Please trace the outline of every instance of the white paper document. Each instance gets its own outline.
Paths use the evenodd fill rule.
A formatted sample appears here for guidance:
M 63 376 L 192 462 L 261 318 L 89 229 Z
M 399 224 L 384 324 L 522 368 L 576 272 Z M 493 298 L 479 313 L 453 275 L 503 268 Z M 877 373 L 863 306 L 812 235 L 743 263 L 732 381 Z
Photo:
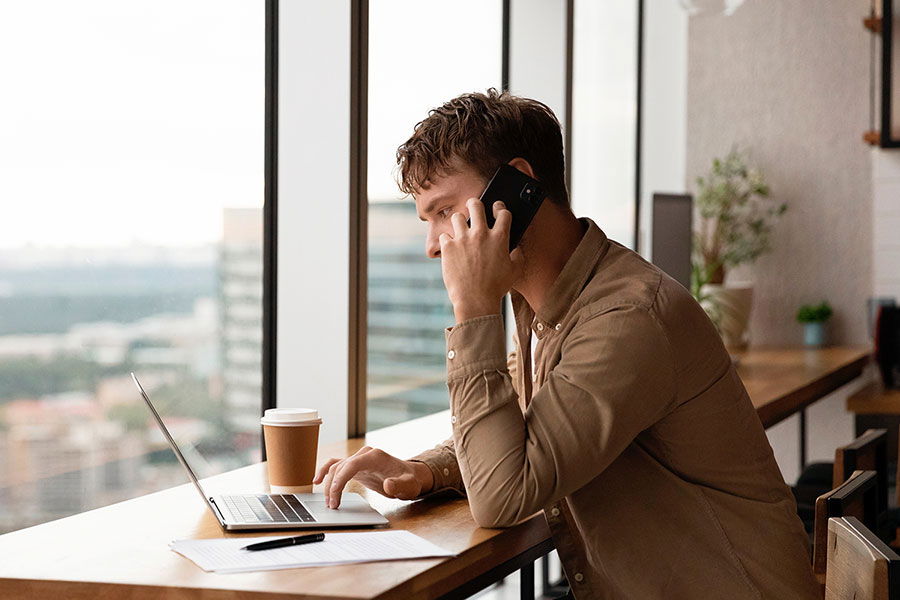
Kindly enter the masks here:
M 170 543 L 171 549 L 189 559 L 204 570 L 225 573 L 321 566 L 363 562 L 453 556 L 456 555 L 408 531 L 395 531 L 326 533 L 323 541 L 313 543 L 259 551 L 248 551 L 240 549 L 250 544 L 285 537 L 281 536 L 228 538 L 195 540 L 177 540 Z

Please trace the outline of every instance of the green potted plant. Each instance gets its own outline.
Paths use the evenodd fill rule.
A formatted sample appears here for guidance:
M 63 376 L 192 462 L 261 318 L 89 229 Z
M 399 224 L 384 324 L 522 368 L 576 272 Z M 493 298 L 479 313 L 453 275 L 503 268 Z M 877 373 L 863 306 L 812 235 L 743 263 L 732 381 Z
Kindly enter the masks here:
M 697 178 L 695 204 L 699 218 L 694 231 L 691 292 L 707 312 L 730 349 L 741 349 L 747 345 L 746 331 L 752 305 L 752 285 L 748 283 L 725 282 L 728 269 L 752 262 L 771 248 L 770 236 L 775 223 L 787 208 L 785 203 L 775 203 L 769 200 L 770 190 L 759 170 L 747 167 L 745 154 L 733 148 L 723 159 L 715 158 L 708 175 Z
M 820 347 L 824 345 L 826 340 L 826 333 L 825 326 L 828 319 L 832 316 L 833 312 L 831 307 L 824 299 L 819 305 L 804 305 L 799 308 L 796 317 L 798 322 L 804 325 L 804 342 L 806 346 L 813 347 Z

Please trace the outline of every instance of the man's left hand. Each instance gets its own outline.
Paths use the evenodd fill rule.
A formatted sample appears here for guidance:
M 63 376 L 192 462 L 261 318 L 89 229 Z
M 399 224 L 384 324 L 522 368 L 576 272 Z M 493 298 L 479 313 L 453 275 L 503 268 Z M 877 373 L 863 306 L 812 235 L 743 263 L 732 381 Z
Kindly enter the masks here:
M 492 229 L 487 226 L 483 203 L 477 197 L 467 200 L 471 227 L 462 213 L 454 213 L 451 218 L 454 232 L 452 236 L 446 233 L 441 234 L 439 238 L 443 279 L 458 323 L 479 316 L 499 314 L 502 299 L 522 273 L 523 262 L 520 249 L 509 252 L 509 233 L 512 217 L 501 201 L 493 205 L 495 223 Z

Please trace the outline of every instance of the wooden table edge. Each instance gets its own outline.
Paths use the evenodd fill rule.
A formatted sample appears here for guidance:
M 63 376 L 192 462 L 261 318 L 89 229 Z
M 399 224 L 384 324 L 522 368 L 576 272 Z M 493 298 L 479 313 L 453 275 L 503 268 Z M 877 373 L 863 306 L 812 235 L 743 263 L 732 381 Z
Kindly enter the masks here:
M 528 519 L 512 527 L 503 529 L 495 536 L 452 557 L 448 557 L 397 585 L 373 596 L 305 594 L 301 591 L 288 594 L 282 591 L 246 590 L 109 582 L 82 581 L 66 579 L 21 579 L 13 577 L 0 577 L 0 599 L 31 597 L 42 598 L 56 596 L 70 600 L 92 600 L 109 597 L 153 600 L 177 597 L 189 597 L 210 600 L 229 599 L 266 600 L 289 598 L 299 600 L 385 600 L 389 599 L 430 600 L 464 598 L 475 593 L 553 550 L 554 545 L 541 513 L 537 513 Z M 511 536 L 522 536 L 522 541 L 501 552 Z M 485 557 L 496 559 L 486 563 Z M 226 579 L 229 574 L 218 574 Z M 98 592 L 98 585 L 105 591 Z
M 862 375 L 864 369 L 871 359 L 871 354 L 867 352 L 840 368 L 802 386 L 774 401 L 757 408 L 757 412 L 764 427 L 768 428 L 786 419 L 806 407 Z
M 287 596 L 282 592 L 232 590 L 223 588 L 205 588 L 178 586 L 153 585 L 107 582 L 102 583 L 70 580 L 35 580 L 8 578 L 0 578 L 0 599 L 17 600 L 21 598 L 48 598 L 55 597 L 67 600 L 105 600 L 109 598 L 123 598 L 145 600 L 170 600 L 174 598 L 197 598 L 203 600 L 234 600 L 238 597 L 242 600 L 282 600 L 288 597 L 299 600 L 321 600 L 321 596 L 293 595 Z M 327 600 L 361 600 L 354 596 L 330 596 Z M 103 589 L 97 590 L 99 584 Z
M 374 597 L 373 600 L 401 599 L 406 600 L 441 600 L 453 598 L 466 598 L 546 554 L 556 548 L 541 513 L 537 513 L 525 521 L 505 530 L 486 542 L 440 562 L 429 569 Z M 495 551 L 501 536 L 507 537 L 513 535 L 525 535 L 524 541 L 501 555 Z M 482 556 L 486 552 L 495 559 L 491 565 L 472 576 L 473 567 L 484 563 Z M 439 581 L 421 581 L 439 575 Z M 464 571 L 467 576 L 459 578 Z

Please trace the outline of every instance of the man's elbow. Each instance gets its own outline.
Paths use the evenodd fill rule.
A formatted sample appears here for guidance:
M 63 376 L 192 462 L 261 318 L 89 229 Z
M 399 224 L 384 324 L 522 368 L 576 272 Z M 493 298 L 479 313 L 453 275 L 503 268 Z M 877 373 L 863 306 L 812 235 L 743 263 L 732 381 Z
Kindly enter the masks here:
M 494 505 L 490 502 L 480 501 L 470 496 L 470 509 L 474 520 L 479 527 L 488 528 L 503 528 L 510 527 L 517 524 L 524 518 L 516 512 L 505 510 L 499 506 Z

